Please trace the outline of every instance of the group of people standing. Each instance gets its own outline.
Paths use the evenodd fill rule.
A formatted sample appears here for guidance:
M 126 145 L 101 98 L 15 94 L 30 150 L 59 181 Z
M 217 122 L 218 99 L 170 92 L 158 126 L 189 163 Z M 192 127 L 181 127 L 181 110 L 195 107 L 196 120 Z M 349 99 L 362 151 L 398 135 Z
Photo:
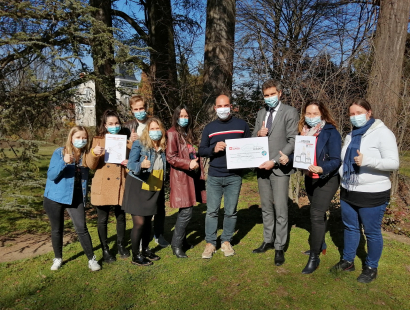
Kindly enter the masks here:
M 167 162 L 170 166 L 170 207 L 179 209 L 171 244 L 174 256 L 186 259 L 186 250 L 191 248 L 186 239 L 186 228 L 192 216 L 192 208 L 198 202 L 206 203 L 205 232 L 206 245 L 201 258 L 211 259 L 217 248 L 218 211 L 224 198 L 224 213 L 221 249 L 225 256 L 233 256 L 235 252 L 231 244 L 237 220 L 237 208 L 242 182 L 242 171 L 227 169 L 226 139 L 268 137 L 269 159 L 257 168 L 257 174 L 263 221 L 263 243 L 252 252 L 259 255 L 270 249 L 275 249 L 274 264 L 279 266 L 285 263 L 285 251 L 288 240 L 288 192 L 290 176 L 297 171 L 293 167 L 293 154 L 296 135 L 316 136 L 314 164 L 304 171 L 306 189 L 311 206 L 310 211 L 311 223 L 309 259 L 302 273 L 307 274 L 314 272 L 320 264 L 319 254 L 324 250 L 327 216 L 330 203 L 341 183 L 341 203 L 342 219 L 345 227 L 343 257 L 330 271 L 355 271 L 354 260 L 359 242 L 362 223 L 367 241 L 368 254 L 358 281 L 368 283 L 375 279 L 383 245 L 381 226 L 383 215 L 390 198 L 390 172 L 399 168 L 399 158 L 394 134 L 379 120 L 373 117 L 370 105 L 365 99 L 354 99 L 348 109 L 353 129 L 346 137 L 343 145 L 334 119 L 325 104 L 313 99 L 303 106 L 300 117 L 296 109 L 280 101 L 283 89 L 280 81 L 268 80 L 262 86 L 265 105 L 258 113 L 252 134 L 246 122 L 233 116 L 229 97 L 221 95 L 216 98 L 214 109 L 218 118 L 206 125 L 202 132 L 199 148 L 195 146 L 198 140 L 193 129 L 193 118 L 187 106 L 180 106 L 174 111 L 171 128 L 166 132 L 160 119 L 147 116 L 147 107 L 143 97 L 133 96 L 129 102 L 136 119 L 122 125 L 119 117 L 114 110 L 105 110 L 97 136 L 88 150 L 88 134 L 85 128 L 77 126 L 71 129 L 65 146 L 56 150 L 51 159 L 44 198 L 44 206 L 52 225 L 52 240 L 55 256 L 51 270 L 58 270 L 62 264 L 62 237 L 65 208 L 72 219 L 85 253 L 89 260 L 89 268 L 94 271 L 101 268 L 95 258 L 85 219 L 84 207 L 89 169 L 95 170 L 91 188 L 91 204 L 97 207 L 99 237 L 103 253 L 103 261 L 109 263 L 115 260 L 108 246 L 107 235 L 108 212 L 113 207 L 117 222 L 117 248 L 120 258 L 130 257 L 125 238 L 125 213 L 131 214 L 133 223 L 131 232 L 132 264 L 146 266 L 161 258 L 148 247 L 151 237 L 151 222 L 154 215 L 154 234 L 156 242 L 163 246 L 169 245 L 164 238 L 165 201 L 164 186 Z M 106 133 L 128 135 L 127 158 L 119 165 L 104 162 L 104 145 Z M 206 174 L 204 167 L 205 157 L 208 162 Z

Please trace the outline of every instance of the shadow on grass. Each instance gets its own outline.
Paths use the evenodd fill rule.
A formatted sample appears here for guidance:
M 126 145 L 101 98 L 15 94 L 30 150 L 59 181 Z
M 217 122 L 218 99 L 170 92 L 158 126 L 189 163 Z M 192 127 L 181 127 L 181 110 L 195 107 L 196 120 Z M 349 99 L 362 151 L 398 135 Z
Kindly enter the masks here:
M 338 249 L 340 257 L 341 259 L 343 257 L 344 239 L 344 226 L 342 221 L 340 205 L 338 201 L 333 200 L 329 209 L 329 215 L 327 223 L 326 232 L 329 232 L 332 241 Z M 304 229 L 310 233 L 311 232 L 310 209 L 310 205 L 305 205 L 299 208 L 298 205 L 289 199 L 288 203 L 289 207 L 289 233 L 293 226 Z M 356 254 L 364 265 L 367 254 L 365 248 L 366 242 L 362 229 L 359 243 Z M 309 248 L 309 240 L 307 240 L 306 249 L 300 249 L 304 251 Z M 288 237 L 288 245 L 290 241 Z

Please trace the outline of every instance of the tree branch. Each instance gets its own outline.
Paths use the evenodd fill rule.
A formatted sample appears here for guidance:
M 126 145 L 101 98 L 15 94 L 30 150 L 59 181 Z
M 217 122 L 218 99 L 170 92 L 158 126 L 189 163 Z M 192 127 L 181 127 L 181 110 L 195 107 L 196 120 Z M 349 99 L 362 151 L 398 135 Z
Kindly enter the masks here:
M 138 34 L 145 42 L 148 46 L 149 42 L 149 38 L 147 34 L 145 32 L 135 20 L 125 13 L 121 11 L 112 9 L 112 15 L 120 17 L 126 21 L 130 26 L 134 28 L 134 29 Z

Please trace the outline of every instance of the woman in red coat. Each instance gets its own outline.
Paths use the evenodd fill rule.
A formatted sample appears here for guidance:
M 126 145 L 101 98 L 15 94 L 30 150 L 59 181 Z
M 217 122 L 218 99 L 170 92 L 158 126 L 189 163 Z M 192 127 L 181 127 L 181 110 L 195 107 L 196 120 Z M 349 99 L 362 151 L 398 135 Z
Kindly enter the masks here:
M 168 144 L 167 145 L 167 160 L 171 166 L 170 177 L 170 204 L 171 208 L 178 208 L 179 211 L 171 244 L 174 254 L 179 258 L 188 258 L 182 247 L 190 247 L 186 241 L 186 228 L 192 216 L 192 210 L 194 205 L 198 202 L 206 202 L 205 183 L 203 176 L 203 171 L 194 146 L 195 137 L 194 139 L 192 117 L 187 107 L 183 105 L 176 108 L 173 115 L 172 122 L 173 127 L 167 131 Z

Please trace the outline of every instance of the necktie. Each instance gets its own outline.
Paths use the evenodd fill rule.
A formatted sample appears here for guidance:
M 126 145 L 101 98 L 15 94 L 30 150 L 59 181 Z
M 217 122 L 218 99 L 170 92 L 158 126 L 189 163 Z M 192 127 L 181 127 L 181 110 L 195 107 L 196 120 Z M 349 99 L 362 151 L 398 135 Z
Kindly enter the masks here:
M 268 117 L 266 126 L 268 130 L 269 133 L 272 127 L 273 112 L 275 111 L 275 108 L 270 108 L 269 111 L 269 115 Z

